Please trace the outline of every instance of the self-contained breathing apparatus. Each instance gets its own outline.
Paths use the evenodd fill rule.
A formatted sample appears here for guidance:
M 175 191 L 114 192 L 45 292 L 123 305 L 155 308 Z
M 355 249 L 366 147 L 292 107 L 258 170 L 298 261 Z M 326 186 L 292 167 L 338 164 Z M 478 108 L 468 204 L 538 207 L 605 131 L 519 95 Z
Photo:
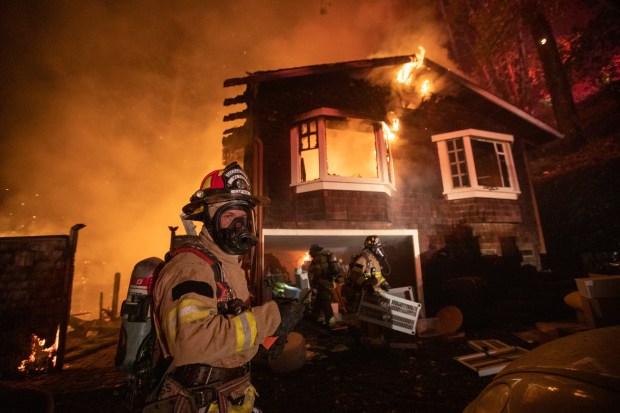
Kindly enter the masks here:
M 115 364 L 118 369 L 128 374 L 127 389 L 125 400 L 130 409 L 135 409 L 141 405 L 157 383 L 163 371 L 158 371 L 166 368 L 162 366 L 163 361 L 156 335 L 153 314 L 153 308 L 152 289 L 156 275 L 165 262 L 158 257 L 151 257 L 140 261 L 135 265 L 132 273 L 126 300 L 122 302 L 121 313 L 121 327 L 115 360 Z

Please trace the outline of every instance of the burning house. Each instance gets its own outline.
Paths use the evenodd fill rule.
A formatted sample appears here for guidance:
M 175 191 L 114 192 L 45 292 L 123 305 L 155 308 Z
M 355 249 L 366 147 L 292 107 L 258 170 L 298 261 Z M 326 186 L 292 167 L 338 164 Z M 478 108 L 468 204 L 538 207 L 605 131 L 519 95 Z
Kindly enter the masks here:
M 529 148 L 562 136 L 556 130 L 433 61 L 424 58 L 422 48 L 419 54 L 257 72 L 224 81 L 224 87 L 240 87 L 240 94 L 223 102 L 232 112 L 223 118 L 232 126 L 223 133 L 224 162 L 239 161 L 250 174 L 256 192 L 271 198 L 272 204 L 260 210 L 261 239 L 256 256 L 258 270 L 252 282 L 263 300 L 269 292 L 261 290 L 263 275 L 279 271 L 294 280 L 295 268 L 302 267 L 307 250 L 314 242 L 330 249 L 346 264 L 360 250 L 367 235 L 379 235 L 385 246 L 391 269 L 389 280 L 393 287 L 412 286 L 429 317 L 445 299 L 445 280 L 479 276 L 486 268 L 510 265 L 531 265 L 538 268 L 545 246 L 525 154 Z

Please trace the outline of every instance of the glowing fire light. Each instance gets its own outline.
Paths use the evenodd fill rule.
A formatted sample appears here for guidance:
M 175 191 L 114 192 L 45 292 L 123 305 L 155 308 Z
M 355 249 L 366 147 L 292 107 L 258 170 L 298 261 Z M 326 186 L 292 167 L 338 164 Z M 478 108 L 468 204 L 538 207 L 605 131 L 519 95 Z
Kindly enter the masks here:
M 303 256 L 303 257 L 298 258 L 296 263 L 299 268 L 303 267 L 305 263 L 312 261 L 308 251 L 306 251 Z
M 419 46 L 420 53 L 416 54 L 416 60 L 405 64 L 403 66 L 397 75 L 397 81 L 402 84 L 409 85 L 413 80 L 413 72 L 418 68 L 422 66 L 424 58 L 425 52 L 425 48 Z
M 393 141 L 397 138 L 396 134 L 400 127 L 400 122 L 395 112 L 391 111 L 387 114 L 387 122 L 383 122 L 382 125 L 383 134 L 387 141 Z
M 390 125 L 390 129 L 395 133 L 398 131 L 400 126 L 399 119 L 395 113 L 396 112 L 390 111 L 387 115 L 387 120 Z
M 426 96 L 430 95 L 431 91 L 430 80 L 429 81 L 428 79 L 423 81 L 421 86 L 420 89 L 422 96 L 426 97 Z
M 427 79 L 420 79 L 417 72 L 423 65 L 425 53 L 425 49 L 420 46 L 419 49 L 421 51 L 414 56 L 409 57 L 411 61 L 402 65 L 395 78 L 395 83 L 397 86 L 397 92 L 400 98 L 403 107 L 412 109 L 416 107 L 422 102 L 428 99 L 431 94 L 431 82 Z M 393 132 L 398 130 L 392 127 Z
M 50 347 L 44 348 L 46 339 L 41 339 L 34 334 L 32 334 L 31 347 L 31 353 L 28 359 L 23 360 L 18 368 L 18 371 L 27 373 L 44 371 L 56 365 L 57 357 L 57 353 L 59 338 L 60 327 L 57 328 L 55 342 Z
M 387 139 L 389 141 L 393 141 L 396 139 L 396 135 L 395 134 L 385 122 L 382 122 L 382 127 L 384 135 Z

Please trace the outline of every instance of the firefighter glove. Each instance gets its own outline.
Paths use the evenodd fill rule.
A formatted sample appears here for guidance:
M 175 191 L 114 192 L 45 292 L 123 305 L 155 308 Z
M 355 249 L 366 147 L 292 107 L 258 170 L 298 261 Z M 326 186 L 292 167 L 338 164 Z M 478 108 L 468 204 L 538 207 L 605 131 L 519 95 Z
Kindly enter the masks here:
M 303 316 L 304 312 L 304 306 L 299 302 L 295 300 L 285 299 L 276 299 L 281 317 L 281 323 L 273 335 L 278 337 L 276 342 L 268 349 L 268 356 L 272 359 L 276 359 L 282 352 L 285 346 L 288 334 L 292 331 Z
M 302 318 L 304 313 L 304 306 L 296 300 L 286 299 L 275 299 L 280 312 L 281 322 L 274 335 L 277 336 L 286 337 L 294 328 Z
M 383 282 L 382 284 L 381 282 L 380 288 L 385 291 L 389 291 L 391 287 L 388 282 Z
M 362 288 L 366 293 L 367 294 L 372 294 L 376 291 L 371 283 L 365 283 Z

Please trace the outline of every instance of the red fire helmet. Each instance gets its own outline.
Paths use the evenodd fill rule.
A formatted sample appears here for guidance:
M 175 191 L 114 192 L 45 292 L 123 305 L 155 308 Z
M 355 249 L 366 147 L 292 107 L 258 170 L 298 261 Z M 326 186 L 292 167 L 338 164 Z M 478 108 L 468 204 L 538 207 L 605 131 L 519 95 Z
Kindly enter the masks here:
M 183 212 L 191 219 L 195 219 L 204 212 L 206 205 L 234 200 L 239 200 L 246 201 L 253 207 L 257 205 L 265 205 L 270 202 L 269 198 L 260 196 L 253 196 L 251 193 L 251 188 L 249 179 L 247 175 L 237 162 L 233 162 L 222 169 L 211 171 L 202 181 L 200 187 L 190 198 L 190 202 L 183 207 Z

